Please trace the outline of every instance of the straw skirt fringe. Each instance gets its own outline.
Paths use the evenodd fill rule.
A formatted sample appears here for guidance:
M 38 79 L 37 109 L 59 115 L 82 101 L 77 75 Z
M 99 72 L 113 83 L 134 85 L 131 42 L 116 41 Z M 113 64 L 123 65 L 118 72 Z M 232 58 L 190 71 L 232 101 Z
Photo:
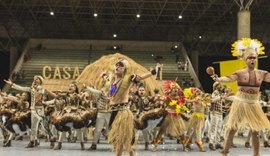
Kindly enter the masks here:
M 263 129 L 264 128 L 266 128 L 270 130 L 270 125 L 269 121 L 264 113 L 260 104 L 259 101 L 260 94 L 251 94 L 240 92 L 238 92 L 232 104 L 227 123 L 226 125 L 228 129 L 238 129 L 242 130 L 246 128 L 250 128 L 253 131 L 259 131 Z
M 168 115 L 170 114 L 167 115 L 165 120 L 168 120 L 169 124 L 167 130 L 167 134 L 174 137 L 179 137 L 185 133 L 186 129 L 185 123 L 184 122 L 181 116 L 180 115 L 174 116 L 176 115 Z
M 132 112 L 128 109 L 126 109 L 118 112 L 112 124 L 112 127 L 109 133 L 108 140 L 113 146 L 113 150 L 117 153 L 122 150 L 125 151 L 130 152 L 132 149 L 132 142 L 134 130 L 134 120 Z

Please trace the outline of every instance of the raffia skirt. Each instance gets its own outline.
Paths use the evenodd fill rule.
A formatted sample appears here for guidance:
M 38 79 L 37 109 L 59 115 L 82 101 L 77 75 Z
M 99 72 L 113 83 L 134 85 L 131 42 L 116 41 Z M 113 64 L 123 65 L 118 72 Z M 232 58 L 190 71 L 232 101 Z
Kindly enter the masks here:
M 228 129 L 233 129 L 237 130 L 238 129 L 242 130 L 246 128 L 250 128 L 253 131 L 259 131 L 263 129 L 264 128 L 266 128 L 270 130 L 270 125 L 269 121 L 264 113 L 262 109 L 262 107 L 259 102 L 260 94 L 250 94 L 238 91 L 235 98 L 233 101 L 228 118 L 227 124 L 226 125 Z
M 184 122 L 180 114 L 178 115 L 172 114 L 168 114 L 165 119 L 166 120 L 167 120 L 169 124 L 167 130 L 167 134 L 174 137 L 179 137 L 185 133 L 186 129 L 185 123 Z
M 194 129 L 201 129 L 204 125 L 205 119 L 204 114 L 200 113 L 198 114 L 202 114 L 202 116 L 198 116 L 195 114 L 192 115 L 189 121 L 188 128 L 189 129 L 193 128 Z
M 118 111 L 118 112 L 112 124 L 112 126 L 108 136 L 108 140 L 113 146 L 113 152 L 114 150 L 117 154 L 120 150 L 125 151 L 130 152 L 132 149 L 132 141 L 134 133 L 134 118 L 132 113 L 129 109 L 125 109 L 125 110 Z

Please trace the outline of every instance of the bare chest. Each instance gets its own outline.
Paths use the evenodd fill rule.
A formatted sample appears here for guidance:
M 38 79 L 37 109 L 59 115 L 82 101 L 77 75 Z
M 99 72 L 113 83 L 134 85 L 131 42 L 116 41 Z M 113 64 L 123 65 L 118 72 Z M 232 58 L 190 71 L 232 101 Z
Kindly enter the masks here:
M 240 72 L 239 74 L 238 81 L 238 85 L 241 86 L 259 87 L 260 87 L 261 83 L 262 83 L 263 79 L 259 71 L 248 71 L 244 72 Z

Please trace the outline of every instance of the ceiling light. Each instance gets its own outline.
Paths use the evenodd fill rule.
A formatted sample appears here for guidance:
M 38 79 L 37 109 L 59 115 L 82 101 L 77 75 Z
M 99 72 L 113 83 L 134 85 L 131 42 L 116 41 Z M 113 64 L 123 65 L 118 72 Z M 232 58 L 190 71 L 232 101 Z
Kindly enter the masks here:
M 99 15 L 96 13 L 94 13 L 93 16 L 96 17 Z
M 116 38 L 117 36 L 117 34 L 113 34 L 113 37 Z
M 175 45 L 174 48 L 177 49 L 178 47 L 178 45 Z
M 115 49 L 117 49 L 117 46 L 112 47 Z
M 181 19 L 183 18 L 182 15 L 179 15 L 178 18 Z
M 140 18 L 140 14 L 137 14 L 136 17 L 139 18 Z
M 200 35 L 199 38 L 200 39 L 203 37 Z
M 54 16 L 54 12 L 52 11 L 50 11 L 50 15 L 53 16 Z

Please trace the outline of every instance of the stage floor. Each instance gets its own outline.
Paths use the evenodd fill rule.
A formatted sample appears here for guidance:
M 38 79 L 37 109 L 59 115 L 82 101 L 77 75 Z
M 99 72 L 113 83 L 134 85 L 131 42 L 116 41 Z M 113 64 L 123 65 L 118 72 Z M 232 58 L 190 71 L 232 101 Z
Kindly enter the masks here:
M 24 148 L 27 145 L 28 141 L 12 141 L 12 147 L 2 147 L 2 141 L 1 143 L 0 152 L 0 156 L 87 156 L 91 155 L 96 156 L 114 156 L 114 153 L 110 151 L 111 145 L 107 144 L 105 140 L 101 140 L 100 144 L 98 144 L 98 149 L 95 151 L 91 151 L 87 150 L 81 151 L 79 142 L 75 143 L 69 143 L 63 142 L 61 150 L 55 150 L 49 149 L 49 143 L 41 139 L 41 144 L 39 147 L 30 149 Z M 210 151 L 208 148 L 208 144 L 205 144 L 205 148 L 208 152 L 199 152 L 196 146 L 192 145 L 193 150 L 187 152 L 183 152 L 181 145 L 174 143 L 177 141 L 173 140 L 166 139 L 166 144 L 158 146 L 158 151 L 154 152 L 150 151 L 145 151 L 143 142 L 135 146 L 136 152 L 136 156 L 180 156 L 178 155 L 185 156 L 222 156 L 218 151 Z M 237 138 L 236 136 L 235 141 L 237 148 L 231 149 L 229 156 L 252 156 L 252 149 L 244 148 L 244 138 Z M 270 148 L 266 148 L 261 146 L 261 156 L 270 156 Z M 89 148 L 91 144 L 89 141 L 85 145 L 86 148 Z M 124 155 L 126 156 L 129 154 L 125 153 Z

